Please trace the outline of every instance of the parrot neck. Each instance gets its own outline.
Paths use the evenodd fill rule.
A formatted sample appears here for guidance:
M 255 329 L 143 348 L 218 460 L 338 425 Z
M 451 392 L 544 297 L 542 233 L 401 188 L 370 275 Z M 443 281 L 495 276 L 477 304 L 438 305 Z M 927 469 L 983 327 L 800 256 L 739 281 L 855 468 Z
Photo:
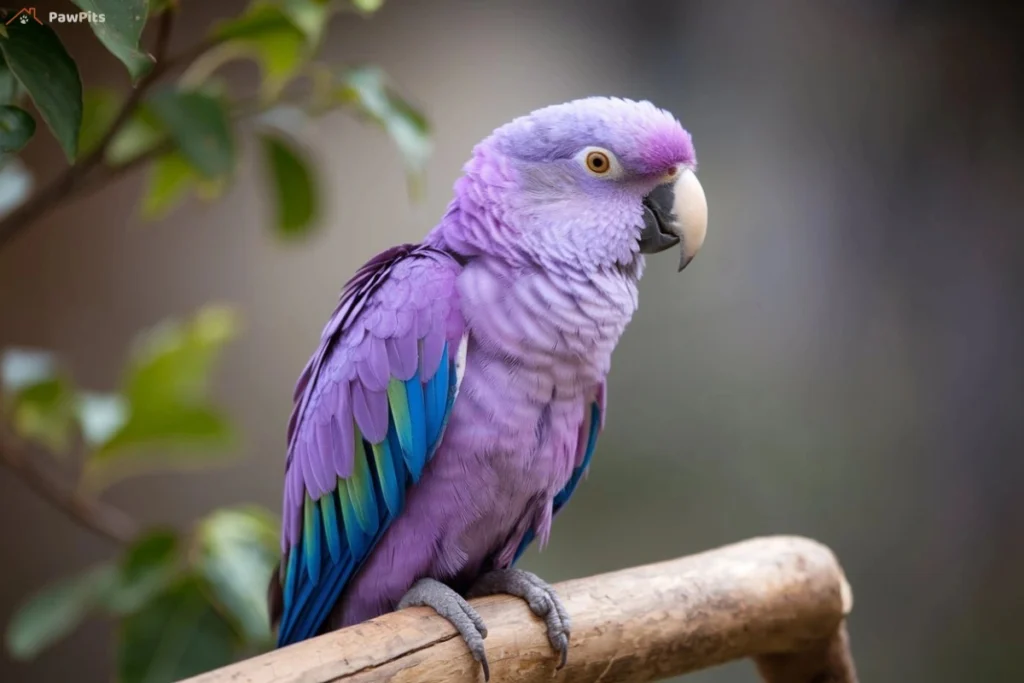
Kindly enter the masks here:
M 585 278 L 601 278 L 604 271 L 613 272 L 616 277 L 639 278 L 643 268 L 638 242 L 640 228 L 643 224 L 643 205 L 636 194 L 610 185 L 598 191 L 583 191 L 556 165 L 536 165 L 506 157 L 493 148 L 493 142 L 486 141 L 478 146 L 454 187 L 454 197 L 440 223 L 426 238 L 426 243 L 466 258 L 489 256 L 523 268 L 538 267 L 555 271 L 573 271 Z
M 523 268 L 493 257 L 482 256 L 468 260 L 457 281 L 461 311 L 477 348 L 485 350 L 492 360 L 514 364 L 516 371 L 530 386 L 537 386 L 529 371 L 560 376 L 558 394 L 584 392 L 602 380 L 609 370 L 612 352 L 636 310 L 638 295 L 636 279 L 611 271 L 587 275 L 534 267 Z

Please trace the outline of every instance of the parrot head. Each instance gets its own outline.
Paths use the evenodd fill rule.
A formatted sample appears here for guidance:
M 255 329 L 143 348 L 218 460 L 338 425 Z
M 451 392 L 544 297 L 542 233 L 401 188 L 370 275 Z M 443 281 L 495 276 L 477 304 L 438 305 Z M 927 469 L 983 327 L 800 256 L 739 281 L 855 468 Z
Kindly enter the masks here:
M 673 115 L 649 103 L 606 97 L 592 97 L 540 109 L 505 124 L 477 146 L 457 185 L 453 208 L 472 226 L 448 237 L 467 246 L 508 257 L 518 255 L 549 266 L 567 260 L 584 269 L 628 268 L 640 261 L 640 255 L 661 252 L 679 244 L 681 251 L 679 270 L 686 268 L 703 244 L 707 225 L 707 202 L 696 174 L 696 157 L 691 137 Z

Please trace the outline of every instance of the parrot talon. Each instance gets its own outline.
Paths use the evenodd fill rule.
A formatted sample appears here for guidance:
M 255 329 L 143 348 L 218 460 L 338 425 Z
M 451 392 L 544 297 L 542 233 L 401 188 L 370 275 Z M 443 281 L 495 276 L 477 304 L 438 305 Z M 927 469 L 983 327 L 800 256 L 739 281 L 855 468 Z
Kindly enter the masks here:
M 532 573 L 518 569 L 505 569 L 491 572 L 485 575 L 474 584 L 467 596 L 471 598 L 502 593 L 518 597 L 526 601 L 532 612 L 545 621 L 549 641 L 552 647 L 560 656 L 560 662 L 556 668 L 561 669 L 567 662 L 571 623 L 567 610 L 553 587 Z
M 423 578 L 416 582 L 399 602 L 396 609 L 400 610 L 407 607 L 422 606 L 429 607 L 452 624 L 462 637 L 473 657 L 482 667 L 485 681 L 489 681 L 490 673 L 483 640 L 488 636 L 487 627 L 475 609 L 458 593 L 443 583 L 430 578 Z

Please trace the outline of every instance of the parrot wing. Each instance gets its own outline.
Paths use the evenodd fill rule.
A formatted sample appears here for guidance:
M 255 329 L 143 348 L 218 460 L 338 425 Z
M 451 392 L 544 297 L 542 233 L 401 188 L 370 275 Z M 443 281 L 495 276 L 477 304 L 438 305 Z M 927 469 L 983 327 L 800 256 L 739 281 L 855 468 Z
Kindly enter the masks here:
M 270 585 L 271 621 L 279 621 L 278 646 L 315 636 L 349 583 L 404 505 L 407 486 L 416 483 L 440 442 L 464 372 L 466 347 L 465 325 L 458 308 L 455 280 L 462 267 L 447 253 L 424 246 L 403 245 L 384 252 L 363 266 L 344 288 L 337 308 L 322 333 L 320 345 L 298 379 L 288 434 L 282 537 L 282 566 Z
M 591 461 L 599 435 L 604 428 L 607 400 L 607 387 L 605 379 L 598 387 L 585 412 L 580 428 L 575 466 L 568 482 L 554 497 L 552 505 L 552 516 L 557 515 L 571 497 L 579 482 L 586 473 Z M 517 549 L 512 561 L 513 565 L 517 562 L 535 538 L 536 532 L 532 526 L 524 536 Z

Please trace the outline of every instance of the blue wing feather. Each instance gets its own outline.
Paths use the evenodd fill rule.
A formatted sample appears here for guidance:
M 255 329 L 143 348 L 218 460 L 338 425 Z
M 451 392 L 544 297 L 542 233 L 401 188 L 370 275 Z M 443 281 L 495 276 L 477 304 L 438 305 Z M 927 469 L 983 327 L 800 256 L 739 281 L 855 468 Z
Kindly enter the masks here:
M 321 524 L 319 507 L 307 494 L 304 505 L 304 538 L 305 564 L 310 580 L 314 583 L 318 582 L 321 562 Z
M 399 482 L 400 480 L 393 461 L 393 454 L 390 444 L 390 439 L 386 439 L 380 443 L 372 445 L 374 457 L 375 469 L 378 479 L 384 504 L 388 511 L 393 515 L 397 516 L 401 510 L 402 502 L 402 493 L 404 486 L 400 487 Z M 389 435 L 394 428 L 392 424 L 389 428 Z
M 568 482 L 558 494 L 553 498 L 553 514 L 557 514 L 563 506 L 567 503 L 590 464 L 601 429 L 602 417 L 600 402 L 596 401 L 591 406 L 590 424 L 588 429 L 586 450 L 580 463 L 573 471 Z M 531 527 L 526 533 L 517 549 L 512 561 L 513 565 L 518 561 L 535 538 L 536 531 Z
M 395 474 L 396 480 L 402 484 L 399 487 L 399 492 L 400 506 L 404 506 L 405 492 L 408 479 L 408 473 L 405 463 L 404 455 L 398 438 L 397 429 L 392 419 L 389 429 L 387 440 L 390 452 L 393 454 L 391 459 Z
M 332 562 L 336 563 L 340 562 L 342 549 L 341 545 L 340 528 L 337 517 L 337 506 L 335 502 L 335 496 L 329 494 L 322 497 L 319 502 L 328 549 Z
M 284 580 L 284 601 L 287 603 L 293 603 L 297 581 L 300 573 L 298 567 L 298 562 L 300 551 L 300 547 L 294 547 L 289 550 Z
M 389 425 L 385 437 L 377 443 L 370 442 L 354 424 L 355 439 L 352 473 L 345 478 L 337 478 L 335 488 L 314 499 L 304 494 L 301 512 L 301 535 L 285 548 L 285 563 L 280 577 L 282 589 L 278 638 L 279 647 L 317 635 L 347 585 L 405 504 L 406 489 L 420 478 L 427 462 L 439 446 L 453 406 L 460 378 L 446 342 L 437 368 L 426 383 L 418 370 L 408 381 L 392 377 L 387 388 Z M 427 256 L 441 267 L 457 273 L 457 267 L 450 258 L 427 248 L 395 250 L 388 258 L 375 259 L 347 286 L 334 318 L 325 330 L 322 345 L 303 372 L 296 395 L 296 408 L 289 426 L 289 468 L 299 468 L 293 457 L 315 457 L 330 462 L 336 454 L 323 451 L 340 448 L 340 440 L 319 438 L 313 445 L 295 449 L 298 431 L 303 428 L 302 414 L 308 408 L 325 364 L 331 362 L 330 348 L 368 306 L 367 299 L 386 286 L 388 272 L 400 259 Z M 304 461 L 295 476 L 313 474 L 322 486 L 323 472 Z M 447 319 L 439 316 L 434 325 L 447 325 Z M 351 415 L 337 414 L 331 419 L 352 419 Z
M 367 537 L 374 537 L 379 527 L 379 520 L 376 495 L 367 460 L 367 442 L 357 434 L 354 456 L 354 465 L 352 475 L 344 481 L 359 525 Z
M 424 387 L 418 375 L 405 382 L 410 419 L 411 441 L 412 454 L 410 460 L 415 462 L 415 467 L 410 467 L 414 472 L 415 481 L 419 479 L 427 460 L 426 421 L 424 399 Z
M 357 557 L 364 555 L 370 542 L 357 519 L 357 514 L 344 481 L 339 480 L 338 495 L 341 504 L 343 524 L 350 552 Z
M 436 368 L 427 384 L 426 391 L 427 428 L 428 442 L 435 443 L 439 441 L 438 437 L 443 426 L 444 415 L 447 411 L 447 401 L 449 374 L 446 370 L 448 363 L 448 346 L 446 342 L 442 349 L 440 366 Z

